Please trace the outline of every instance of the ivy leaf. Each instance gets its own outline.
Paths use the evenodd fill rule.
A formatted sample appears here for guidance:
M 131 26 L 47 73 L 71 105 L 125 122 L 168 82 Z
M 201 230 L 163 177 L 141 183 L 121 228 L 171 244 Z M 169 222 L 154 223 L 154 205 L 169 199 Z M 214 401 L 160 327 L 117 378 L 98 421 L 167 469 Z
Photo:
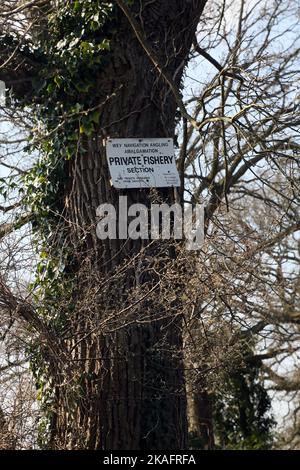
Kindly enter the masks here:
M 101 111 L 97 110 L 93 112 L 92 112 L 90 116 L 90 121 L 96 124 L 99 124 L 100 116 L 100 112 Z

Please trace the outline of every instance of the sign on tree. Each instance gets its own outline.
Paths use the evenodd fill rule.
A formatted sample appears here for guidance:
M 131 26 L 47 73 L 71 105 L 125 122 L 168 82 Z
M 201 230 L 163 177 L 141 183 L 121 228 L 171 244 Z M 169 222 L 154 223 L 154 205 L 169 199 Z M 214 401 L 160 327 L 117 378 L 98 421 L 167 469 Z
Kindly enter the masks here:
M 175 187 L 180 186 L 180 181 L 175 160 L 173 140 L 168 138 L 142 138 L 136 139 L 131 138 L 127 139 L 107 139 L 106 146 L 107 158 L 113 186 L 119 189 L 124 188 L 170 187 Z

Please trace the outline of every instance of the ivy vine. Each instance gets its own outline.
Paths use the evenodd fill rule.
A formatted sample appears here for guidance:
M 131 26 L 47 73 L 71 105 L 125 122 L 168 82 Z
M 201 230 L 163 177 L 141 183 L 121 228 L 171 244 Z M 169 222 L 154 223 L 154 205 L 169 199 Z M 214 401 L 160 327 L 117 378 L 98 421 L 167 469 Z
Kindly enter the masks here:
M 95 91 L 95 77 L 110 59 L 112 38 L 117 33 L 120 22 L 120 14 L 114 2 L 108 2 L 100 0 L 71 0 L 61 3 L 48 17 L 46 32 L 39 32 L 25 45 L 27 55 L 33 57 L 40 65 L 40 70 L 32 81 L 33 92 L 22 105 L 30 110 L 33 124 L 26 150 L 29 154 L 38 154 L 37 161 L 30 170 L 21 177 L 18 188 L 25 210 L 32 214 L 31 221 L 39 255 L 39 260 L 35 279 L 30 288 L 38 309 L 39 314 L 45 323 L 60 337 L 68 325 L 68 317 L 74 309 L 73 295 L 76 285 L 76 278 L 66 271 L 66 260 L 72 256 L 69 248 L 56 240 L 51 243 L 60 215 L 60 194 L 64 194 L 64 187 L 67 182 L 67 162 L 79 152 L 85 153 L 84 138 L 93 134 L 100 121 L 99 97 Z M 40 426 L 41 434 L 39 439 L 42 446 L 46 445 L 53 409 L 54 392 L 50 385 L 48 367 L 45 363 L 41 346 L 38 341 L 28 348 L 28 354 L 45 417 Z M 61 299 L 65 299 L 64 308 L 59 308 Z M 5 189 L 1 187 L 2 194 L 6 196 Z M 134 0 L 128 0 L 127 4 L 131 5 Z M 12 182 L 10 189 L 14 189 Z

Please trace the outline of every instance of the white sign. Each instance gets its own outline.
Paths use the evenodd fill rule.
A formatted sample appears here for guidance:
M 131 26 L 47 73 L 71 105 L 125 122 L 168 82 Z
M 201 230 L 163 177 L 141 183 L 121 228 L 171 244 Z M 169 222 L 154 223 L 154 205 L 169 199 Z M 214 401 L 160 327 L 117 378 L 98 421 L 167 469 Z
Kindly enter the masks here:
M 113 186 L 117 188 L 136 188 L 159 187 L 173 187 L 180 186 L 180 181 L 175 161 L 173 140 L 166 138 L 144 138 L 136 139 L 130 138 L 128 139 L 108 139 L 106 143 L 106 150 L 108 163 Z

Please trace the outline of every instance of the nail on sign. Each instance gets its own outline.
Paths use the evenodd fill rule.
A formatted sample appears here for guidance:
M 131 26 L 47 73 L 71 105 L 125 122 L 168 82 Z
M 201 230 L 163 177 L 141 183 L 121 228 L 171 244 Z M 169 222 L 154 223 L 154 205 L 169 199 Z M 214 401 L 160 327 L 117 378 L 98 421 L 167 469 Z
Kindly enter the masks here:
M 173 140 L 166 138 L 144 138 L 136 139 L 130 138 L 128 139 L 108 139 L 106 142 L 106 150 L 108 163 L 113 186 L 119 189 L 124 188 L 170 187 L 175 187 L 180 186 L 180 181 L 175 160 Z

